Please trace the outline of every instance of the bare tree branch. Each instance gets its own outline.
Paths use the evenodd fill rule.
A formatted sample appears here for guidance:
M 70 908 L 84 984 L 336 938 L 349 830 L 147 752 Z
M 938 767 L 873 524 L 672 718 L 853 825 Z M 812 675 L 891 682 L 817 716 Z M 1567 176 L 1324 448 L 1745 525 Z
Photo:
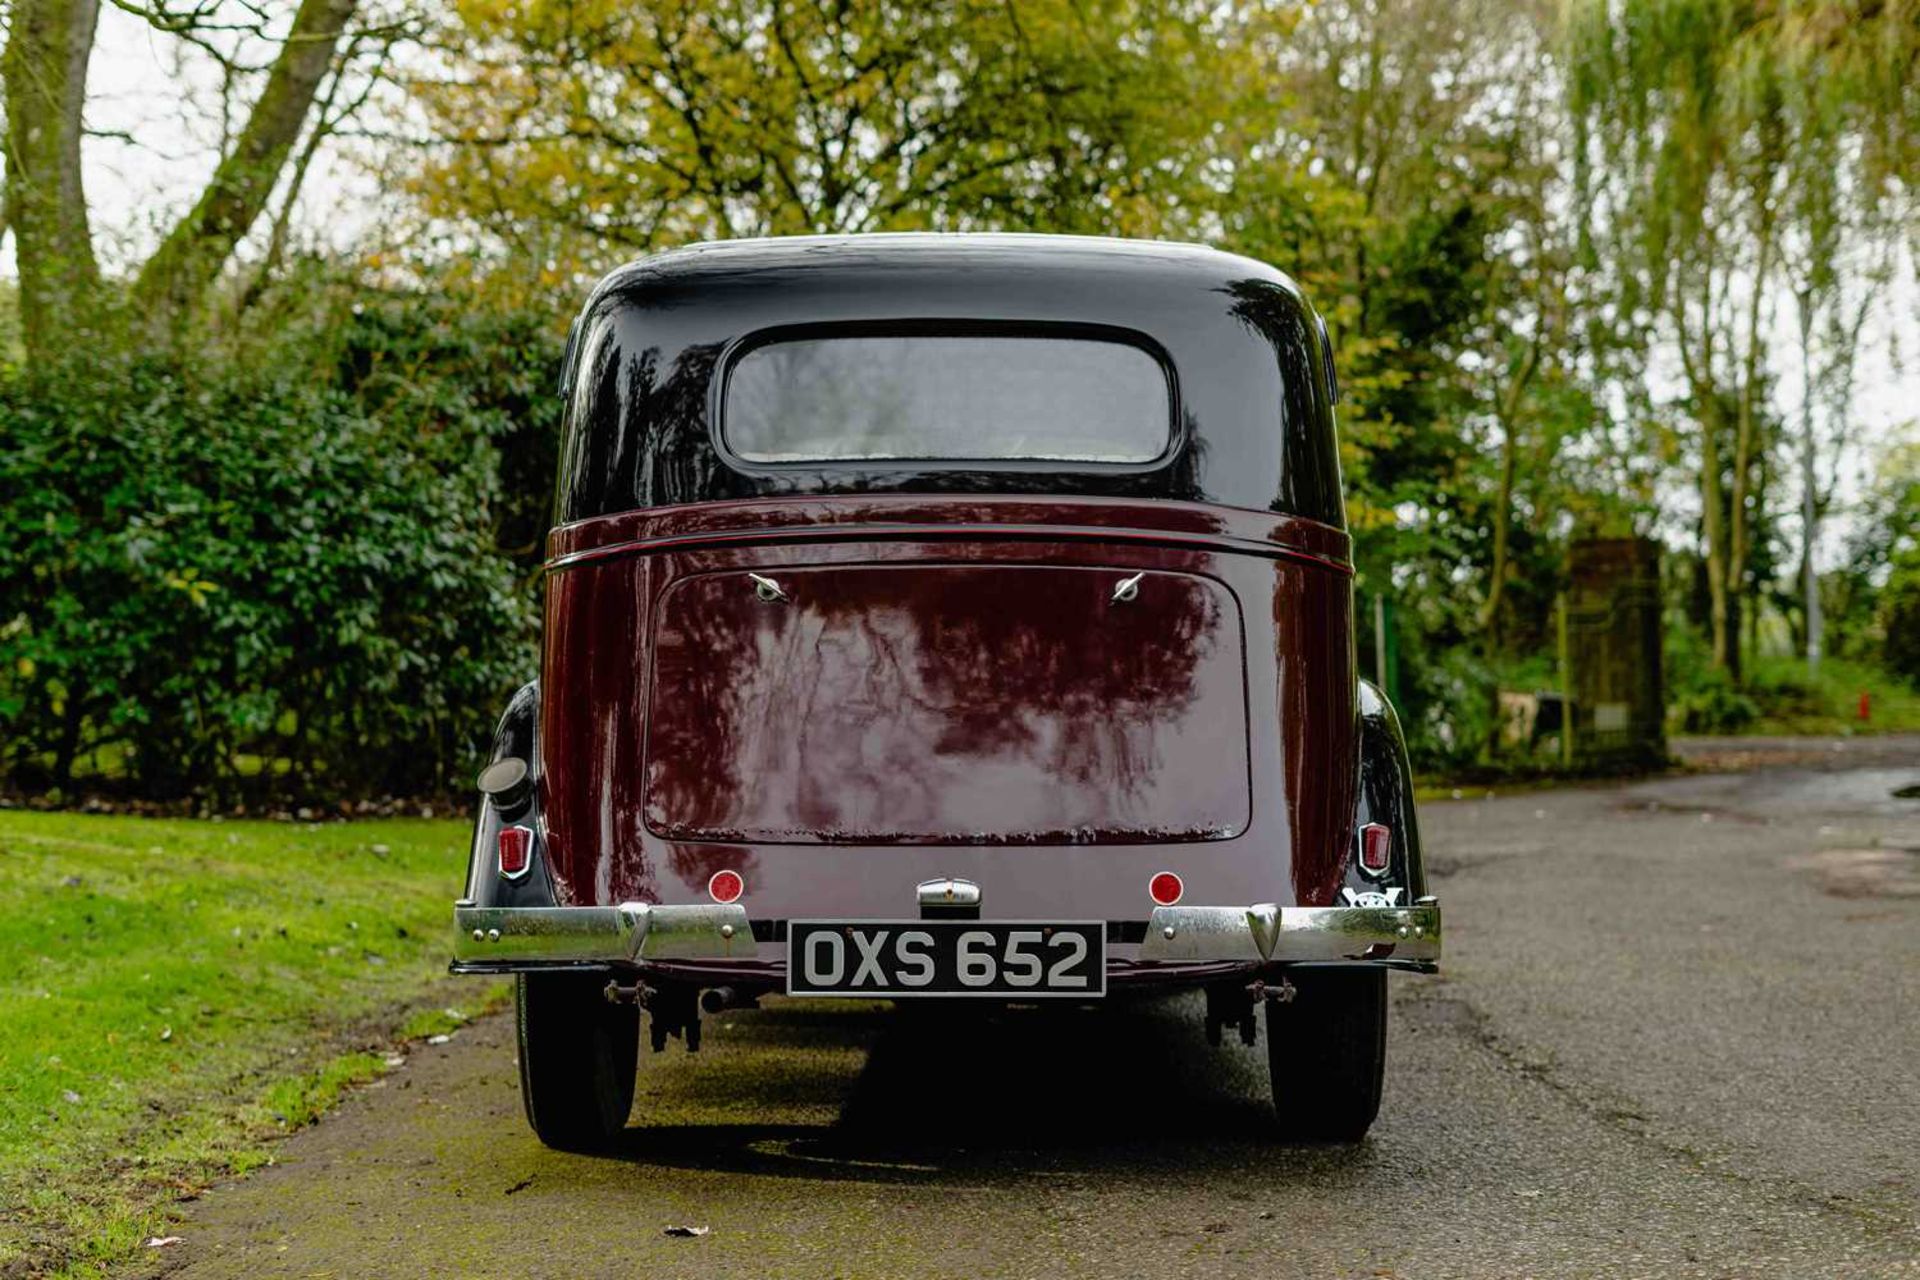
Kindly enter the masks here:
M 199 201 L 174 227 L 134 281 L 135 308 L 153 333 L 165 333 L 198 305 L 236 246 L 264 209 L 304 126 L 319 85 L 333 62 L 334 52 L 355 9 L 355 0 L 303 0 L 266 83 L 234 145 L 226 153 Z

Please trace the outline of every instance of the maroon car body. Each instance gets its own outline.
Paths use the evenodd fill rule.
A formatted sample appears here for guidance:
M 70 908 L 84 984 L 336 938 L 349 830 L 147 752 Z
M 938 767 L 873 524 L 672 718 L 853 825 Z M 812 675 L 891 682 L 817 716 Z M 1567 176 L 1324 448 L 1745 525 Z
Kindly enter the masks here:
M 520 974 L 521 1058 L 529 1118 L 556 1146 L 597 1146 L 626 1121 L 640 1006 L 660 1047 L 675 1035 L 698 1047 L 699 1013 L 791 986 L 790 924 L 930 920 L 1092 922 L 1101 991 L 1151 984 L 1205 986 L 1209 1029 L 1253 1034 L 1253 1009 L 1268 1005 L 1275 1087 L 1353 1094 L 1331 1136 L 1358 1136 L 1377 1107 L 1386 967 L 1430 969 L 1439 954 L 1439 908 L 1426 897 L 1403 748 L 1385 700 L 1355 678 L 1350 542 L 1342 526 L 1332 407 L 1336 394 L 1324 328 L 1289 280 L 1265 265 L 1196 247 L 1047 237 L 909 236 L 738 242 L 667 253 L 610 276 L 593 294 L 569 342 L 559 524 L 550 537 L 542 670 L 504 716 L 487 771 L 466 893 L 457 907 L 456 969 Z M 1313 1041 L 1282 1052 L 1273 1022 L 1287 1017 Z

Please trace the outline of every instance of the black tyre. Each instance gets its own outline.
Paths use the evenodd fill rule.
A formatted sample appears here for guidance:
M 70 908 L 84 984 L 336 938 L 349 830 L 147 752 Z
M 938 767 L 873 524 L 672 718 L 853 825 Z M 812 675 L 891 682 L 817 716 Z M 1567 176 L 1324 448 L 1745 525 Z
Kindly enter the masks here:
M 1382 1092 L 1387 1024 L 1386 972 L 1380 968 L 1303 968 L 1288 975 L 1296 993 L 1290 1002 L 1267 1002 L 1267 1041 L 1274 1108 L 1283 1136 L 1314 1141 L 1356 1142 L 1363 1138 L 1378 1113 Z
M 519 1068 L 523 1102 L 528 1121 L 543 1143 L 559 1150 L 581 1152 L 602 1150 L 611 1145 L 625 1127 L 635 1091 L 640 1019 L 637 1005 L 610 1003 L 604 996 L 605 974 L 519 974 L 516 993 Z

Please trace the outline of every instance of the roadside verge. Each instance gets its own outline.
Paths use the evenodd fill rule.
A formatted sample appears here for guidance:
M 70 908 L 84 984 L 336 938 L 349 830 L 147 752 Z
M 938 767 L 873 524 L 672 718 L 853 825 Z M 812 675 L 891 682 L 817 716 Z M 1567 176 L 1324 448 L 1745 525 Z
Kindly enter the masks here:
M 328 824 L 147 818 L 0 810 L 0 1068 L 11 1088 L 0 1092 L 0 1276 L 96 1276 L 165 1239 L 177 1208 L 213 1182 L 270 1163 L 275 1139 L 317 1119 L 349 1089 L 391 1070 L 415 1042 L 450 1034 L 503 999 L 505 988 L 452 980 L 446 976 L 446 909 L 463 872 L 466 828 L 458 822 L 396 819 Z

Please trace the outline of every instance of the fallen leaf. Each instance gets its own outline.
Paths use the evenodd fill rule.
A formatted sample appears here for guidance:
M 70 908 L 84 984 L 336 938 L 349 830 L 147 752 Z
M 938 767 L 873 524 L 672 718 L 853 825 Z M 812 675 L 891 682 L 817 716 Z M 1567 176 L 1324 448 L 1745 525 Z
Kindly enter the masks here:
M 184 1238 L 179 1236 L 149 1237 L 144 1243 L 146 1248 L 160 1248 L 173 1246 L 184 1242 Z

